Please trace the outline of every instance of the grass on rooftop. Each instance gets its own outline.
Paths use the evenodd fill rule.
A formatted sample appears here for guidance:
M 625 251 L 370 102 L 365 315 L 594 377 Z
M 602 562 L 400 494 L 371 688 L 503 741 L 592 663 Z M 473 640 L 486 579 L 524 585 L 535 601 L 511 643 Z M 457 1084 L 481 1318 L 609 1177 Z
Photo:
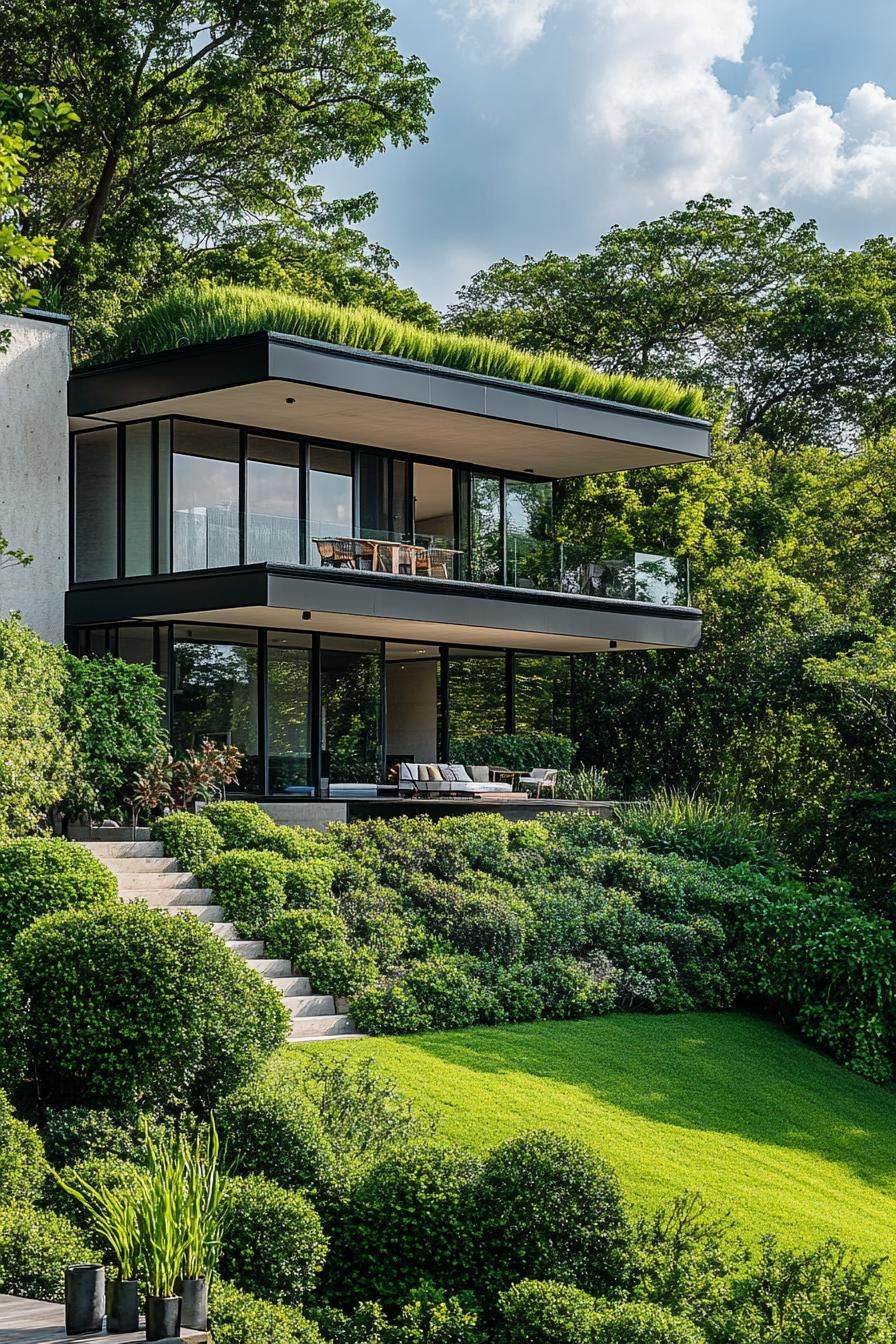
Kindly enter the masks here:
M 439 1114 L 441 1137 L 483 1152 L 505 1138 L 531 1128 L 546 1128 L 590 1143 L 617 1169 L 626 1197 L 636 1208 L 649 1209 L 690 1187 L 731 1212 L 749 1241 L 771 1231 L 793 1247 L 809 1247 L 830 1236 L 858 1246 L 867 1257 L 891 1256 L 884 1275 L 896 1287 L 896 1094 L 852 1075 L 773 1024 L 747 1014 L 692 1014 L 665 1016 L 622 1014 L 576 1022 L 544 1022 L 519 1026 L 287 1047 L 273 1060 L 273 1070 L 300 1069 L 309 1052 L 369 1057 L 416 1103 Z
M 113 345 L 102 354 L 105 361 L 137 354 L 148 354 L 259 331 L 284 333 L 451 368 L 688 416 L 702 416 L 706 413 L 702 391 L 666 380 L 600 372 L 585 363 L 559 354 L 531 354 L 500 341 L 425 328 L 389 317 L 367 307 L 342 307 L 294 294 L 244 286 L 204 285 L 197 287 L 175 286 L 148 306 L 145 312 L 124 325 Z

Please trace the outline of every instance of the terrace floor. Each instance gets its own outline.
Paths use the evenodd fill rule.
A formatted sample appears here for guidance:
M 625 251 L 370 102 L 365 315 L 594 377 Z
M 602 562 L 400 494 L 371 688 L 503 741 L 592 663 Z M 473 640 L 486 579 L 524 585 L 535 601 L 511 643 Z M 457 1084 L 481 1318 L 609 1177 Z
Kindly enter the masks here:
M 0 1294 L 0 1339 L 3 1344 L 64 1344 L 68 1341 L 77 1341 L 81 1344 L 95 1344 L 96 1340 L 107 1344 L 111 1337 L 119 1344 L 133 1344 L 137 1341 L 145 1341 L 145 1328 L 133 1333 L 123 1333 L 110 1336 L 104 1332 L 83 1334 L 72 1336 L 66 1333 L 64 1320 L 65 1312 L 63 1305 L 4 1294 Z M 182 1328 L 179 1337 L 190 1344 L 204 1344 L 208 1337 L 207 1332 Z

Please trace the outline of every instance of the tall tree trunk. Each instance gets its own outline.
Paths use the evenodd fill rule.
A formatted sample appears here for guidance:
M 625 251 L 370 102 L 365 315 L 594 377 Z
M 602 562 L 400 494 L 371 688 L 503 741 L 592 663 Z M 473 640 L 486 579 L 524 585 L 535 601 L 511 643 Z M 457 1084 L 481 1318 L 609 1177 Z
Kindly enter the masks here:
M 105 212 L 108 205 L 111 190 L 120 157 L 119 147 L 112 147 L 109 152 L 105 161 L 81 231 L 81 243 L 88 244 L 96 242 Z

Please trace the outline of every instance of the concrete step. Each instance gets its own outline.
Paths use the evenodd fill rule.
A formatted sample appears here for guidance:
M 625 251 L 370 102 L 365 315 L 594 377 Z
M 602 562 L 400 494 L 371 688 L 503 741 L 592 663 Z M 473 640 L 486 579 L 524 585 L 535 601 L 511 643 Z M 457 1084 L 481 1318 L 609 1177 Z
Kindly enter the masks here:
M 246 959 L 264 959 L 264 943 L 260 940 L 245 940 L 237 938 L 225 939 L 227 946 L 238 955 Z
M 123 874 L 112 869 L 117 878 L 119 889 L 124 890 L 145 887 L 160 888 L 190 888 L 199 886 L 198 879 L 192 874 L 174 870 L 161 872 L 136 870 Z
M 222 906 L 209 904 L 201 905 L 177 905 L 167 905 L 164 909 L 173 914 L 188 914 L 193 916 L 201 922 L 216 925 L 221 925 L 224 918 L 224 910 Z M 237 937 L 237 934 L 228 934 L 227 937 Z M 226 928 L 232 928 L 233 924 L 227 924 Z
M 291 976 L 292 972 L 291 963 L 285 959 L 266 958 L 260 954 L 249 959 L 249 964 L 260 974 L 265 978 L 274 981 L 282 978 Z
M 211 889 L 171 887 L 158 888 L 154 887 L 120 889 L 122 899 L 128 901 L 141 900 L 148 905 L 158 908 L 168 908 L 172 906 L 203 905 L 212 903 L 213 898 Z
M 350 1018 L 345 1013 L 314 1017 L 307 1017 L 294 1020 L 293 1027 L 288 1039 L 293 1042 L 312 1040 L 327 1037 L 359 1036 Z
M 106 861 L 108 867 L 121 878 L 133 875 L 160 874 L 180 874 L 182 870 L 178 860 L 173 858 L 161 856 L 135 856 L 117 857 L 113 856 Z
M 284 998 L 311 995 L 311 980 L 306 977 L 297 977 L 288 975 L 280 976 L 267 975 L 266 977 Z
M 161 841 L 106 841 L 85 840 L 78 842 L 102 861 L 127 859 L 128 858 L 164 858 L 164 847 Z
M 330 995 L 310 993 L 306 995 L 284 997 L 283 1002 L 293 1018 L 318 1017 L 333 1016 L 336 1012 L 335 999 Z

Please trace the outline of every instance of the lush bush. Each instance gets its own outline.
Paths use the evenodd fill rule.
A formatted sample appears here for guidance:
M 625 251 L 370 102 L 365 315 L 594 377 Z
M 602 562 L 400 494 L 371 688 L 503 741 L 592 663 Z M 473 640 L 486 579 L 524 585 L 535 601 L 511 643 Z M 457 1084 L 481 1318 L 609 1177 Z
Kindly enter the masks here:
M 215 1112 L 219 1133 L 235 1172 L 245 1175 L 262 1174 L 288 1189 L 310 1189 L 319 1187 L 329 1180 L 333 1159 L 328 1137 L 318 1109 L 294 1086 L 271 1079 L 256 1078 L 221 1100 Z
M 518 1282 L 500 1294 L 498 1301 L 499 1326 L 496 1335 L 496 1344 L 589 1344 L 596 1319 L 596 1304 L 593 1296 L 571 1285 L 564 1283 L 528 1279 Z
M 496 895 L 473 893 L 463 895 L 452 911 L 446 931 L 453 945 L 458 951 L 486 957 L 502 965 L 512 964 L 521 954 L 525 935 L 523 920 L 516 909 Z
M 84 847 L 58 838 L 27 838 L 0 845 L 0 927 L 4 950 L 8 952 L 16 935 L 40 916 L 54 911 L 69 909 L 82 910 L 108 908 L 119 903 L 116 877 Z
M 242 850 L 236 849 L 216 855 L 202 873 L 202 880 L 224 909 L 225 917 L 235 923 L 241 937 L 252 939 L 265 938 L 270 927 L 274 925 L 283 911 L 285 896 L 285 882 L 288 870 L 288 862 L 276 854 L 258 850 Z M 282 955 L 271 951 L 270 956 Z
M 152 821 L 151 838 L 163 843 L 166 855 L 176 858 L 186 870 L 196 873 L 202 870 L 224 846 L 220 833 L 207 817 L 201 813 L 176 812 Z
M 25 1033 L 26 1011 L 19 981 L 9 960 L 0 955 L 0 1087 L 13 1088 L 22 1080 L 25 1070 Z
M 372 1297 L 388 1307 L 400 1305 L 426 1279 L 449 1291 L 468 1285 L 475 1246 L 475 1231 L 470 1212 L 480 1163 L 466 1153 L 422 1142 L 396 1151 L 368 1169 L 350 1188 L 335 1217 L 325 1278 L 331 1299 L 349 1304 Z
M 21 933 L 14 947 L 14 961 L 30 1010 L 27 1020 L 27 1043 L 32 1068 L 44 1096 L 63 1104 L 70 1099 L 104 1105 L 168 1104 L 177 1101 L 202 1108 L 241 1084 L 285 1038 L 288 1016 L 277 993 L 199 921 L 133 904 L 90 913 L 68 912 L 44 917 Z
M 841 886 L 833 884 L 813 891 L 798 884 L 754 889 L 752 902 L 744 916 L 756 989 L 786 1009 L 809 1038 L 826 1047 L 839 1061 L 874 1081 L 885 1082 L 892 1078 L 896 1040 L 896 933 L 890 922 L 863 909 Z
M 24 1203 L 12 1203 L 0 1208 L 0 1292 L 45 1301 L 62 1302 L 64 1294 L 64 1271 L 67 1266 L 78 1263 L 97 1263 L 97 1257 L 78 1229 L 66 1219 L 50 1210 L 36 1208 Z
M 146 1134 L 158 1143 L 167 1133 L 167 1125 L 152 1114 L 133 1109 L 127 1110 L 96 1109 L 81 1106 L 55 1108 L 48 1111 L 42 1124 L 42 1135 L 48 1161 L 55 1167 L 71 1165 L 88 1158 L 109 1156 L 141 1164 L 146 1159 Z
M 79 658 L 69 654 L 66 700 L 69 721 L 74 727 L 74 769 L 65 804 L 69 813 L 87 812 L 95 816 L 126 816 L 129 810 L 128 795 L 134 774 L 141 771 L 157 756 L 166 739 L 164 725 L 164 686 L 151 665 L 127 662 L 116 657 Z
M 643 847 L 656 853 L 671 853 L 728 868 L 743 863 L 761 871 L 773 871 L 783 866 L 782 858 L 770 836 L 754 817 L 727 804 L 694 794 L 683 794 L 669 790 L 656 793 L 647 803 L 623 809 L 619 818 L 623 829 Z
M 285 879 L 285 895 L 287 909 L 314 909 L 336 914 L 337 904 L 333 891 L 337 870 L 336 858 L 316 857 L 307 857 L 289 863 Z
M 325 859 L 334 857 L 335 852 L 325 834 L 314 829 L 278 824 L 269 835 L 265 847 L 292 861 L 299 862 L 310 859 Z
M 0 838 L 26 834 L 34 830 L 45 814 L 62 799 L 72 778 L 74 753 L 64 705 L 67 674 L 65 650 L 46 644 L 14 614 L 0 621 Z
M 213 1280 L 210 1292 L 209 1319 L 212 1336 L 216 1344 L 325 1344 L 318 1327 L 304 1316 L 300 1310 L 260 1299 L 217 1277 Z
M 896 848 L 893 839 L 896 829 L 896 788 L 883 791 L 847 794 L 840 802 L 832 819 L 831 849 L 836 863 L 835 871 L 853 884 L 861 895 L 868 898 L 892 919 L 896 916 Z
M 501 1143 L 486 1156 L 476 1190 L 473 1219 L 480 1260 L 480 1281 L 491 1296 L 526 1278 L 558 1280 L 597 1293 L 626 1279 L 631 1239 L 615 1174 L 591 1149 L 580 1143 L 544 1132 L 533 1132 Z
M 311 1292 L 324 1261 L 327 1245 L 318 1215 L 302 1194 L 287 1190 L 261 1176 L 234 1177 L 227 1182 L 225 1200 L 226 1207 L 219 1267 L 222 1276 L 240 1288 L 257 1296 L 289 1305 L 297 1305 Z
M 58 1173 L 69 1186 L 75 1176 L 81 1177 L 96 1189 L 103 1187 L 116 1194 L 121 1194 L 133 1189 L 139 1177 L 139 1169 L 134 1163 L 117 1156 L 103 1154 L 88 1157 L 75 1164 L 64 1165 Z M 56 1212 L 68 1219 L 104 1256 L 111 1255 L 111 1249 L 89 1210 L 56 1181 L 52 1179 L 48 1182 L 46 1202 Z
M 534 986 L 540 998 L 544 1015 L 549 1018 L 573 1019 L 610 1012 L 616 1003 L 616 983 L 601 963 L 578 962 L 572 958 L 558 956 L 533 964 L 531 969 Z
M 528 771 L 535 768 L 571 769 L 576 746 L 570 738 L 556 734 L 532 732 L 512 734 L 480 735 L 452 743 L 452 758 L 468 767 L 476 765 L 489 765 L 511 770 Z
M 5 1094 L 0 1090 L 0 1204 L 15 1200 L 28 1201 L 36 1199 L 41 1192 L 48 1174 L 43 1145 L 39 1134 L 23 1121 L 17 1119 Z
M 591 1336 L 592 1344 L 705 1344 L 705 1337 L 701 1330 L 688 1319 L 674 1315 L 664 1308 L 652 1304 L 638 1302 L 634 1303 L 618 1303 L 602 1307 L 596 1315 Z
M 221 836 L 225 849 L 249 850 L 270 848 L 272 838 L 280 829 L 270 816 L 256 804 L 248 802 L 215 802 L 204 807 L 201 814 L 212 823 Z
M 494 1020 L 499 1016 L 493 996 L 470 972 L 468 965 L 458 958 L 443 957 L 413 962 L 399 978 L 360 993 L 352 999 L 351 1008 L 354 1021 L 360 1031 L 371 1034 L 385 1034 L 466 1027 L 483 1020 Z
M 354 949 L 349 941 L 347 926 L 338 915 L 315 910 L 291 910 L 282 915 L 267 928 L 266 949 L 269 956 L 289 959 L 296 973 L 309 977 L 314 992 L 344 996 L 352 994 L 370 984 L 376 975 L 376 964 L 367 949 Z

